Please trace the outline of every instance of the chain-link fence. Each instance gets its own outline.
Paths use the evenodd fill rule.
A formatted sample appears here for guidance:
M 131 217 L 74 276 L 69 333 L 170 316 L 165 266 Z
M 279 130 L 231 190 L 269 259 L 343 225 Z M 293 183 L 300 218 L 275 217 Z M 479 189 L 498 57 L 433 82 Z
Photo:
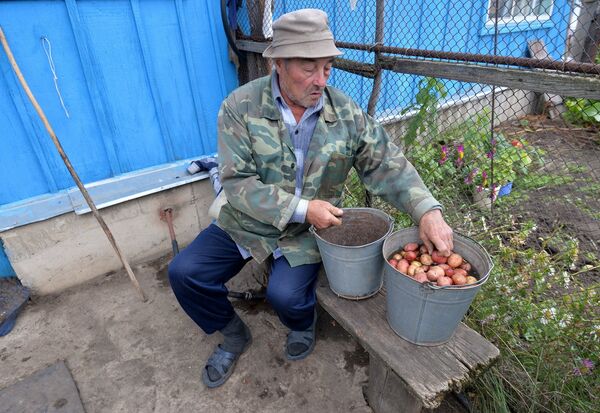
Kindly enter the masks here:
M 507 276 L 490 287 L 478 309 L 480 330 L 500 316 L 496 338 L 517 361 L 511 368 L 504 362 L 499 376 L 506 382 L 519 381 L 505 386 L 518 401 L 508 403 L 514 411 L 584 411 L 595 403 L 594 388 L 598 383 L 568 381 L 568 385 L 535 384 L 560 374 L 573 380 L 584 374 L 578 365 L 569 371 L 579 354 L 597 354 L 600 327 L 597 296 L 600 239 L 600 0 L 426 0 L 422 1 L 392 0 L 297 1 L 285 0 L 229 0 L 230 34 L 245 60 L 240 72 L 242 81 L 267 73 L 268 66 L 259 56 L 272 36 L 272 21 L 285 12 L 310 7 L 327 11 L 336 43 L 345 54 L 336 60 L 329 83 L 343 90 L 384 125 L 392 139 L 402 147 L 436 197 L 445 205 L 445 214 L 455 229 L 470 235 L 498 237 L 498 244 L 529 252 L 521 255 L 504 247 L 497 248 L 495 259 Z M 347 205 L 360 205 L 371 201 L 378 207 L 387 208 L 380 200 L 362 196 L 356 179 L 349 177 Z M 558 270 L 558 261 L 570 253 L 570 260 L 564 270 Z M 550 360 L 544 350 L 549 344 L 555 353 L 565 353 Z M 515 354 L 524 349 L 538 358 L 534 361 Z M 574 382 L 575 390 L 566 396 L 561 393 Z M 556 322 L 556 336 L 546 328 Z M 589 374 L 590 360 L 581 357 Z M 482 388 L 495 387 L 494 378 Z M 500 336 L 503 327 L 513 335 Z M 568 284 L 577 278 L 577 289 Z M 493 225 L 501 230 L 488 232 Z M 568 337 L 566 344 L 556 344 Z M 548 289 L 538 287 L 545 282 Z

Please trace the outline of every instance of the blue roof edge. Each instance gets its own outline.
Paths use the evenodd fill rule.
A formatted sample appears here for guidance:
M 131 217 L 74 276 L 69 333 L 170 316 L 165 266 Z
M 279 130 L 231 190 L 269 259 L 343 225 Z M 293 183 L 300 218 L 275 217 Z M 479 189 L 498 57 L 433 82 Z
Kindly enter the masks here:
M 208 178 L 208 172 L 203 172 L 191 175 L 187 171 L 187 167 L 191 161 L 201 158 L 198 157 L 142 169 L 85 185 L 98 210 L 107 207 L 179 186 Z M 0 206 L 0 232 L 6 231 L 21 226 L 49 219 L 72 211 L 79 215 L 92 212 L 77 186 L 54 193 L 36 196 Z

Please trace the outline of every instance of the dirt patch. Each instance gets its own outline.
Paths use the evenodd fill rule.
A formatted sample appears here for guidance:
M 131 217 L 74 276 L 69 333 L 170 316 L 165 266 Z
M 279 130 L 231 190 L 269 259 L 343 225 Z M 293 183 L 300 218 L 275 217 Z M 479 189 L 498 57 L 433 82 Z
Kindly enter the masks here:
M 344 369 L 350 373 L 354 373 L 357 367 L 359 368 L 368 366 L 369 362 L 369 356 L 368 352 L 361 347 L 357 342 L 354 351 L 344 351 L 344 358 L 345 364 Z
M 513 138 L 523 139 L 531 144 L 543 159 L 543 165 L 536 171 L 541 177 L 539 184 L 525 190 L 525 195 L 516 203 L 516 214 L 523 218 L 534 220 L 537 228 L 527 242 L 528 246 L 545 249 L 553 255 L 561 252 L 561 245 L 543 245 L 543 241 L 560 230 L 578 239 L 580 254 L 575 266 L 593 265 L 600 257 L 600 134 L 599 128 L 568 125 L 563 120 L 552 120 L 539 116 L 529 116 L 525 118 L 500 125 L 499 130 Z M 591 281 L 600 277 L 598 269 L 582 274 L 583 280 Z
M 341 246 L 361 246 L 369 244 L 378 240 L 385 236 L 390 227 L 390 223 L 385 219 L 368 211 L 360 210 L 346 209 L 342 218 L 342 225 L 319 230 L 316 232 L 322 239 L 330 243 Z

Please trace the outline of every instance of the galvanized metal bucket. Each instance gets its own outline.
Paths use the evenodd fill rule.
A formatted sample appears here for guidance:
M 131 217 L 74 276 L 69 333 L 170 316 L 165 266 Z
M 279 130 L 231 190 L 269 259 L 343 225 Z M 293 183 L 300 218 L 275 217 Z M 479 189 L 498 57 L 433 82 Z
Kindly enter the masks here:
M 387 319 L 390 326 L 399 336 L 412 343 L 427 346 L 439 345 L 449 341 L 482 285 L 486 282 L 493 267 L 492 261 L 486 250 L 475 241 L 465 236 L 454 233 L 454 251 L 462 255 L 472 266 L 478 275 L 478 282 L 470 285 L 439 287 L 430 283 L 420 283 L 410 277 L 399 272 L 390 265 L 386 259 L 394 252 L 402 248 L 405 244 L 420 241 L 418 228 L 413 227 L 396 231 L 385 240 L 382 251 L 385 262 L 385 275 Z
M 331 290 L 337 295 L 343 298 L 358 300 L 370 297 L 379 291 L 383 283 L 383 266 L 385 261 L 381 255 L 381 251 L 384 240 L 393 231 L 393 221 L 391 217 L 382 211 L 371 208 L 343 208 L 342 225 L 318 230 L 311 226 L 311 231 L 316 239 Z

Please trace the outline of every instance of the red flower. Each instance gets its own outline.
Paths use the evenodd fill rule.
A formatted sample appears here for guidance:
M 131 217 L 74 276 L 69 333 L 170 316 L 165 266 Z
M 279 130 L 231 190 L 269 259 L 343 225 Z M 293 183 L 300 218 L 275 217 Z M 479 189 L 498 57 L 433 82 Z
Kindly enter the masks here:
M 521 150 L 524 146 L 519 140 L 515 139 L 511 141 L 511 143 L 514 147 L 521 148 Z

